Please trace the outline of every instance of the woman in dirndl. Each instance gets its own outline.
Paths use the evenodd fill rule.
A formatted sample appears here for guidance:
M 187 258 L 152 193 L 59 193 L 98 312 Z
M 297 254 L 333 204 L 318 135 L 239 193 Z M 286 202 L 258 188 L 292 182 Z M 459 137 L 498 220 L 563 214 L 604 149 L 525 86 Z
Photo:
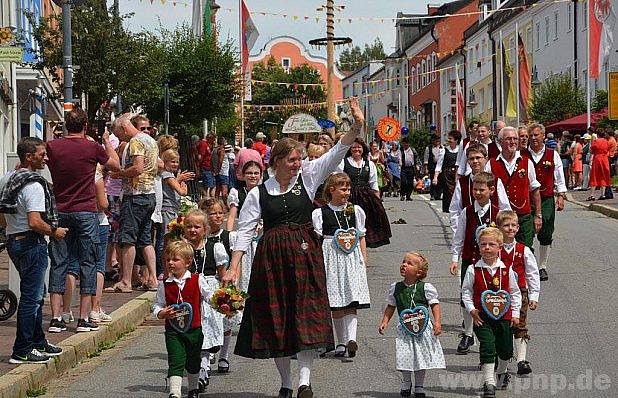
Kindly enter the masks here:
M 361 138 L 357 138 L 352 145 L 346 157 L 341 163 L 338 171 L 342 171 L 348 175 L 352 181 L 351 202 L 356 205 L 360 206 L 365 212 L 367 216 L 367 220 L 366 227 L 367 231 L 366 236 L 367 247 L 372 248 L 376 248 L 390 243 L 391 231 L 390 224 L 381 200 L 377 177 L 377 172 L 375 164 L 368 159 L 369 149 Z
M 321 157 L 312 161 L 302 161 L 299 143 L 289 138 L 281 139 L 272 150 L 270 163 L 275 172 L 275 176 L 249 192 L 239 216 L 237 238 L 234 244 L 230 268 L 223 279 L 224 284 L 237 283 L 242 256 L 250 246 L 258 220 L 263 219 L 264 233 L 258 244 L 251 273 L 246 304 L 234 354 L 249 358 L 273 358 L 281 377 L 281 388 L 278 396 L 285 398 L 292 397 L 291 355 L 297 355 L 300 376 L 297 398 L 312 398 L 313 394 L 310 379 L 311 367 L 317 349 L 333 350 L 334 346 L 324 264 L 320 240 L 312 226 L 312 201 L 319 185 L 335 170 L 361 129 L 365 119 L 356 99 L 351 99 L 351 107 L 355 121 L 352 129 L 330 150 Z
M 444 184 L 442 190 L 443 194 L 442 199 L 442 211 L 448 213 L 451 200 L 455 189 L 457 177 L 457 166 L 456 164 L 460 149 L 459 144 L 461 138 L 461 134 L 458 130 L 453 130 L 448 133 L 447 144 L 443 155 L 439 156 L 435 170 L 434 178 L 432 182 L 434 185 L 439 184 Z

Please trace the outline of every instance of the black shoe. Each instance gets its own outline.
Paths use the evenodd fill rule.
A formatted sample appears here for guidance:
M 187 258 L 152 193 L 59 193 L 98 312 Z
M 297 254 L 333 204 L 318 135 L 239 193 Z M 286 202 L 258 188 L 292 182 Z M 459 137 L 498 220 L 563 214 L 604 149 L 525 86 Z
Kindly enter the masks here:
M 50 343 L 46 340 L 44 345 L 40 347 L 36 347 L 37 351 L 48 356 L 56 356 L 60 355 L 63 351 L 63 349 Z
M 540 269 L 539 272 L 540 280 L 543 281 L 547 281 L 548 279 L 548 274 L 546 270 L 547 269 Z
M 338 344 L 335 351 L 334 356 L 334 357 L 339 358 L 344 357 L 346 354 L 346 346 L 342 344 Z M 341 347 L 345 348 L 342 350 L 338 350 L 336 349 L 340 347 Z
M 405 199 L 406 198 L 402 195 L 400 198 L 400 201 L 404 201 Z
M 279 391 L 278 398 L 293 398 L 293 390 L 286 388 L 282 387 Z
M 356 355 L 357 350 L 358 352 L 358 345 L 356 341 L 352 340 L 350 340 L 347 345 L 348 357 L 350 358 L 354 358 Z
M 25 355 L 20 355 L 12 354 L 9 360 L 10 365 L 11 364 L 37 363 L 44 363 L 48 362 L 51 358 L 35 349 L 33 349 Z
M 496 394 L 495 395 L 496 388 L 495 386 L 490 384 L 484 383 L 483 387 L 483 391 L 481 396 L 485 398 L 495 398 Z
M 467 354 L 470 350 L 470 346 L 474 345 L 474 339 L 472 336 L 468 336 L 464 334 L 461 339 L 456 351 L 458 355 L 463 355 Z
M 99 326 L 95 323 L 87 321 L 89 320 L 83 319 L 78 319 L 76 331 L 77 333 L 82 332 L 99 331 Z
M 312 389 L 310 385 L 302 385 L 298 387 L 297 398 L 313 398 L 313 394 Z
M 426 394 L 424 392 L 422 393 L 414 393 L 414 398 L 426 398 Z
M 520 375 L 526 375 L 532 373 L 531 367 L 529 362 L 525 360 L 523 361 L 518 362 L 517 369 L 518 367 L 517 374 Z
M 198 389 L 200 393 L 204 393 L 206 390 L 206 388 L 209 384 L 209 378 L 199 378 L 198 383 Z
M 411 397 L 412 393 L 411 392 L 411 387 L 407 389 L 401 389 L 400 391 L 400 395 L 403 397 Z
M 195 389 L 188 392 L 188 398 L 199 398 L 200 391 L 198 390 L 200 389 Z
M 409 195 L 407 198 L 406 196 L 406 201 L 412 201 L 413 200 Z
M 170 393 L 172 394 L 169 394 L 168 398 L 182 398 L 178 396 L 179 395 L 174 394 Z
M 55 318 L 52 318 L 48 330 L 49 333 L 59 333 L 67 330 L 67 328 L 66 323 L 62 320 L 63 319 L 59 320 Z
M 511 377 L 509 373 L 507 372 L 508 373 L 498 374 L 497 377 L 497 388 L 501 390 L 506 390 L 510 382 Z
M 221 358 L 218 361 L 218 373 L 228 373 L 229 371 L 229 362 L 227 359 Z

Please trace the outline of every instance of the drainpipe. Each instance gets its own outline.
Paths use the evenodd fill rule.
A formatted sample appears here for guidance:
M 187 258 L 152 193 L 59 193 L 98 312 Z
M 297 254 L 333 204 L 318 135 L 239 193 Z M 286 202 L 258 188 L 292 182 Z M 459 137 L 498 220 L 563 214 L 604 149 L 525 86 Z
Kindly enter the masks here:
M 578 2 L 577 0 L 572 0 L 573 4 L 573 41 L 574 45 L 573 48 L 573 66 L 574 74 L 573 72 L 575 86 L 579 85 L 578 84 L 578 71 L 579 67 L 578 52 L 578 34 L 577 36 L 578 28 L 578 20 L 577 16 Z

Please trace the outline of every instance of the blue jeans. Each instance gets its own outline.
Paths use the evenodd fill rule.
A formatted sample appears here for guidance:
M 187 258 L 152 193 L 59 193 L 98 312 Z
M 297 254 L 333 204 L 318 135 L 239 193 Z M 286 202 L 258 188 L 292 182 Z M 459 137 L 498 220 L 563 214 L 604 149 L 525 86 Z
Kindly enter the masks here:
M 75 212 L 71 213 L 59 212 L 59 225 L 68 229 L 67 234 L 63 240 L 50 239 L 50 254 L 51 264 L 49 288 L 50 293 L 64 294 L 66 276 L 70 268 L 71 257 L 77 258 L 79 262 L 80 295 L 96 295 L 96 278 L 97 264 L 99 256 L 97 246 L 99 242 L 99 222 L 97 213 L 91 212 Z
M 20 276 L 20 290 L 21 294 L 17 312 L 16 336 L 13 348 L 14 355 L 24 356 L 34 348 L 44 346 L 46 342 L 42 324 L 43 320 L 43 311 L 45 288 L 45 272 L 48 266 L 47 245 L 43 235 L 31 231 L 26 233 L 26 237 L 19 239 L 10 236 L 7 242 L 7 251 Z
M 99 241 L 96 245 L 98 255 L 98 259 L 96 268 L 96 272 L 104 275 L 108 241 L 110 229 L 110 225 L 99 225 L 98 227 Z M 71 253 L 70 258 L 68 272 L 78 278 L 80 274 L 80 267 L 79 262 L 75 256 Z

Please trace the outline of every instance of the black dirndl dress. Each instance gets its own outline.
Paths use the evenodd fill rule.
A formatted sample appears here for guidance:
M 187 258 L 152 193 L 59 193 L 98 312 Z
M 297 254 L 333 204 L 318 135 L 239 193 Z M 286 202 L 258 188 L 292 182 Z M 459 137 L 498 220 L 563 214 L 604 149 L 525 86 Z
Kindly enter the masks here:
M 366 212 L 366 243 L 367 247 L 374 248 L 389 244 L 392 234 L 388 218 L 381 199 L 376 196 L 369 185 L 370 170 L 368 160 L 365 160 L 363 168 L 358 168 L 352 165 L 347 158 L 344 161 L 344 171 L 350 178 L 352 184 L 350 202 L 361 207 Z
M 264 228 L 264 233 L 258 244 L 252 267 L 247 299 L 234 353 L 249 358 L 269 358 L 291 356 L 300 351 L 320 348 L 330 351 L 334 349 L 334 343 L 321 242 L 312 225 L 311 219 L 313 204 L 299 176 L 293 188 L 283 195 L 269 195 L 264 184 L 259 185 L 260 203 Z
M 445 185 L 443 190 L 442 205 L 442 210 L 444 213 L 448 213 L 453 194 L 455 189 L 457 177 L 457 168 L 456 163 L 458 155 L 458 152 L 453 153 L 446 149 L 443 161 L 442 171 L 441 175 L 444 176 L 444 181 Z

